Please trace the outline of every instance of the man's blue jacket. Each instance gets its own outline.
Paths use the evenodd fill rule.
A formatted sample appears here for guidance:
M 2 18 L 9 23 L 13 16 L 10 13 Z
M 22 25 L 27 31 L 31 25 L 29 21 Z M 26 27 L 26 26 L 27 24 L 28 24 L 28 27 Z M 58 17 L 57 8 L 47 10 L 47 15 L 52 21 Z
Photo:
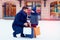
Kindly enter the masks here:
M 22 9 L 15 17 L 12 27 L 13 25 L 13 27 L 16 26 L 24 27 L 24 23 L 27 22 L 27 15 Z

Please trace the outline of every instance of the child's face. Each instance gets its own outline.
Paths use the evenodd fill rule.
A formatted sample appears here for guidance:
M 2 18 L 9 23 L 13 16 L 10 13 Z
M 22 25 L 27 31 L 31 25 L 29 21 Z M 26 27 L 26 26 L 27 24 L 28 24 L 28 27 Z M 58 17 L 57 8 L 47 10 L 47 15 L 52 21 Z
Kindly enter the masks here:
M 36 12 L 39 13 L 40 13 L 40 9 L 36 9 Z
M 40 7 L 37 7 L 36 10 L 37 13 L 40 13 L 41 12 Z

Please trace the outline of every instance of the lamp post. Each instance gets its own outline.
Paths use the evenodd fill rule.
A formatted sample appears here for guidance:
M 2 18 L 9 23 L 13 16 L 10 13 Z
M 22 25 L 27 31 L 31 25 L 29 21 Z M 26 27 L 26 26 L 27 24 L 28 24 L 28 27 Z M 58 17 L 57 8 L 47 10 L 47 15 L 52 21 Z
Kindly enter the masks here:
M 20 4 L 20 8 L 21 6 L 21 4 L 22 0 L 18 0 Z
M 44 2 L 44 7 L 46 7 L 46 1 L 48 0 L 43 0 Z

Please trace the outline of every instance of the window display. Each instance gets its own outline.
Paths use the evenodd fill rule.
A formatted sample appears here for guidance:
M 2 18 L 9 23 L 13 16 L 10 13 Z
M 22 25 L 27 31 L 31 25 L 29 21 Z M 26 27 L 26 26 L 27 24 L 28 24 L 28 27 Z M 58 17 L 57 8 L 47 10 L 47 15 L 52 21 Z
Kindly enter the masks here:
M 52 19 L 55 19 L 60 20 L 60 1 L 54 1 L 56 2 L 52 2 L 50 5 L 50 14 L 52 17 Z
M 4 3 L 3 8 L 3 16 L 6 17 L 15 17 L 16 13 L 16 5 L 14 5 L 10 3 Z

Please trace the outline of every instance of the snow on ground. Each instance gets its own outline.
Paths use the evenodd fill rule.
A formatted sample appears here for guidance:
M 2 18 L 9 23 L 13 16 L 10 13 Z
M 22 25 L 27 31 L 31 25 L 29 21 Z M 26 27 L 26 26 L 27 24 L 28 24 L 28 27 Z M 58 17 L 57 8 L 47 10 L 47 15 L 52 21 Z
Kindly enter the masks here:
M 41 34 L 36 38 L 31 38 L 33 39 L 27 38 L 25 38 L 19 37 L 20 35 L 18 33 L 18 35 L 17 34 L 18 38 L 14 38 L 12 35 L 13 32 L 12 27 L 13 20 L 8 20 L 0 19 L 0 40 L 60 40 L 60 21 L 39 21 L 39 23 Z

